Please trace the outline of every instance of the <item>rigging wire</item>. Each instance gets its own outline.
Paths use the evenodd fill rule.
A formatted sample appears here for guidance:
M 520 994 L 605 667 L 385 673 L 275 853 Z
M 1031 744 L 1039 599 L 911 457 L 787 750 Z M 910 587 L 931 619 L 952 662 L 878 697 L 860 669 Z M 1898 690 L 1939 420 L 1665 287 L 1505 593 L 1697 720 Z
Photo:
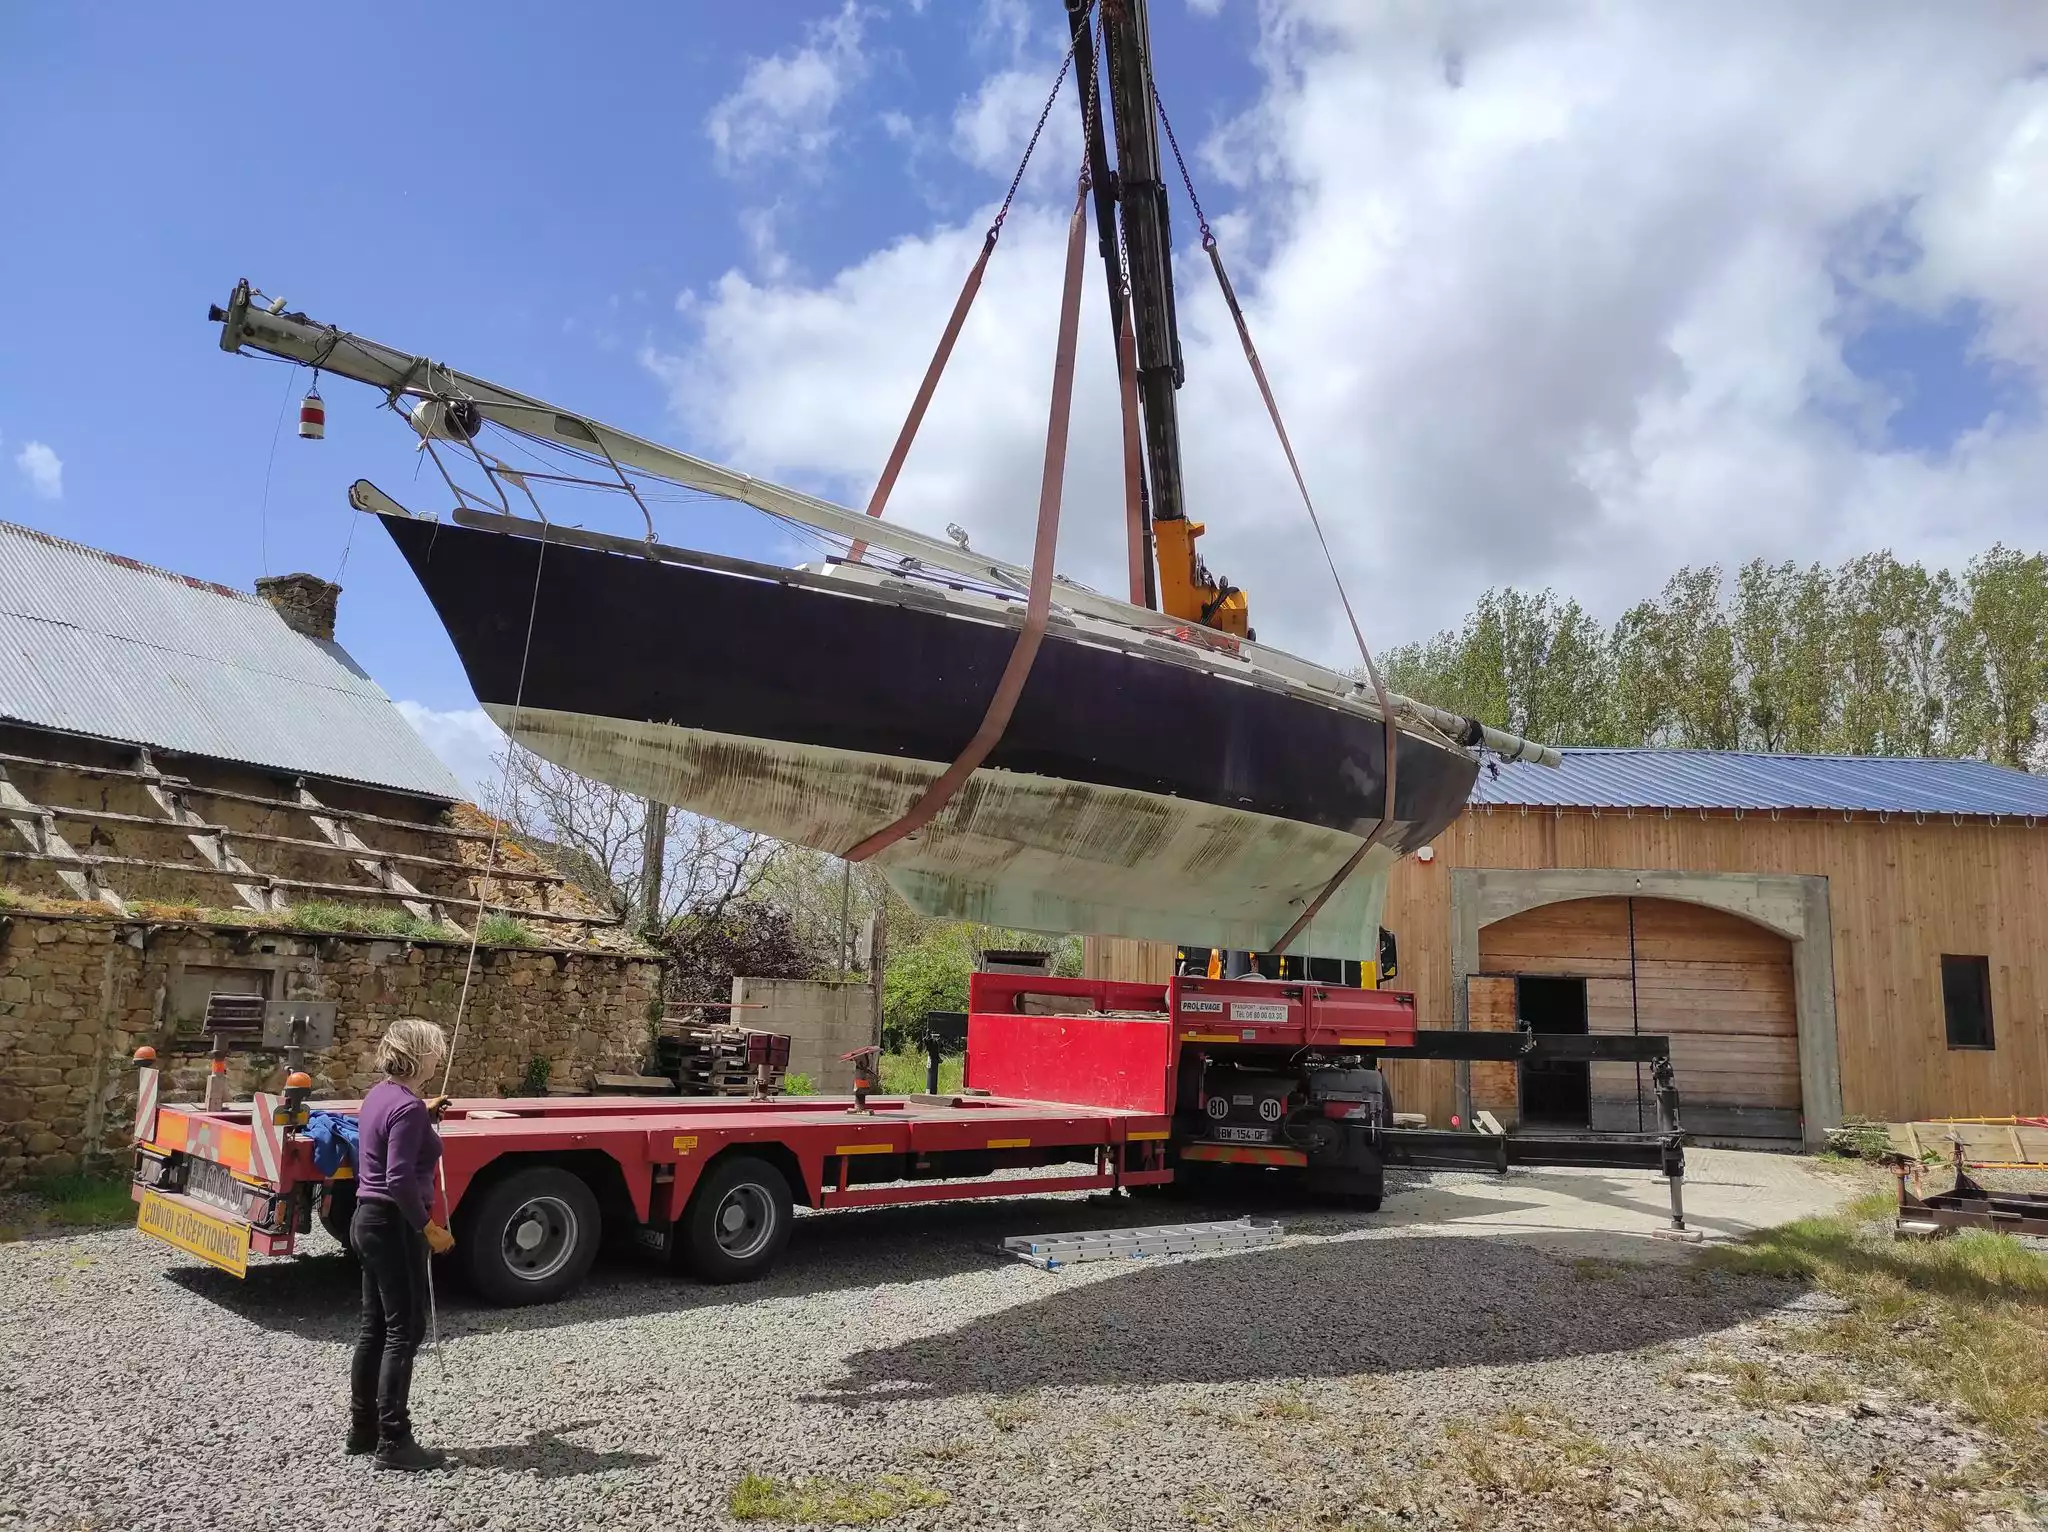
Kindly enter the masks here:
M 291 370 L 287 378 L 285 390 L 276 419 L 266 464 L 263 486 L 259 507 L 259 541 L 262 570 L 265 577 L 269 575 L 267 547 L 267 507 L 270 494 L 273 470 L 284 417 L 296 385 L 297 363 L 289 363 Z
M 1219 246 L 1195 191 L 1190 173 L 1155 84 L 1152 89 L 1153 105 L 1163 127 L 1198 222 L 1202 247 L 1208 256 L 1317 539 L 1366 670 L 1382 722 L 1384 742 L 1384 804 L 1377 824 L 1269 951 L 1283 953 L 1393 826 L 1396 804 L 1399 734 L 1390 696 L 1358 622 L 1265 371 L 1251 337 L 1249 327 L 1222 260 Z
M 496 871 L 504 826 L 502 815 L 493 812 L 491 835 L 485 868 L 477 883 L 476 910 L 441 1087 L 442 1096 L 448 1091 L 474 977 L 490 877 Z M 516 736 L 522 713 L 548 541 L 544 533 L 536 553 L 535 572 L 509 728 L 505 729 L 507 744 L 500 780 L 500 807 L 504 807 L 504 794 L 508 792 L 515 753 L 521 748 Z

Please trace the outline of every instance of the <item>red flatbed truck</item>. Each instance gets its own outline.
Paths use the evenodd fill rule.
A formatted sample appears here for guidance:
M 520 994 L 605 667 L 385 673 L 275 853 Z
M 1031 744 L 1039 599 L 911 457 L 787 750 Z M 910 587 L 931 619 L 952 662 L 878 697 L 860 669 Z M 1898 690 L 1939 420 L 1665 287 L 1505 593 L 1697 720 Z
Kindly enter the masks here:
M 1538 1038 L 1525 1033 L 1424 1033 L 1415 1027 L 1412 995 L 1313 984 L 1178 977 L 1163 986 L 980 972 L 971 981 L 964 1090 L 949 1096 L 461 1099 L 441 1122 L 444 1176 L 434 1212 L 456 1235 L 455 1262 L 484 1299 L 505 1305 L 552 1301 L 578 1285 L 605 1235 L 626 1232 L 709 1281 L 745 1281 L 766 1273 L 788 1240 L 795 1205 L 826 1209 L 1165 1186 L 1187 1175 L 1228 1165 L 1304 1175 L 1312 1188 L 1377 1208 L 1385 1165 L 1592 1164 L 1657 1169 L 1671 1178 L 1675 1221 L 1684 1154 L 1674 1116 L 1657 1136 L 1515 1139 L 1470 1132 L 1394 1129 L 1379 1056 L 1527 1057 L 1552 1045 L 1599 1045 L 1590 1056 L 1651 1060 L 1669 1055 L 1662 1038 Z M 251 1256 L 289 1256 L 316 1219 L 341 1236 L 355 1197 L 346 1162 L 323 1175 L 306 1121 L 312 1111 L 351 1115 L 357 1103 L 310 1103 L 301 1084 L 220 1111 L 158 1101 L 159 1072 L 146 1060 L 140 1070 L 133 1184 L 141 1231 L 242 1276 Z

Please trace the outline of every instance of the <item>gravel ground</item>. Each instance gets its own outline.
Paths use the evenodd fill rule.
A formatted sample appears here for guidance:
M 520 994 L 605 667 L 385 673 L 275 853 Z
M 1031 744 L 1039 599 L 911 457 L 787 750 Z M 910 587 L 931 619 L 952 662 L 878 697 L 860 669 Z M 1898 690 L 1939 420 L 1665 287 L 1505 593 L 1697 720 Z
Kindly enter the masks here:
M 413 1404 L 421 1438 L 454 1450 L 459 1467 L 430 1477 L 381 1474 L 340 1454 L 356 1277 L 331 1244 L 296 1262 L 259 1264 L 242 1283 L 123 1230 L 0 1245 L 0 1412 L 0 1528 L 326 1527 L 687 1529 L 729 1526 L 728 1497 L 745 1474 L 866 1480 L 888 1474 L 946 1497 L 893 1519 L 899 1527 L 1161 1528 L 1322 1525 L 1454 1421 L 1517 1407 L 1554 1409 L 1599 1434 L 1679 1448 L 1725 1439 L 1745 1419 L 1713 1368 L 1773 1325 L 1798 1323 L 1817 1301 L 1788 1286 L 1702 1274 L 1685 1262 L 1594 1262 L 1529 1230 L 1504 1238 L 1448 1237 L 1400 1220 L 1400 1209 L 1470 1178 L 1393 1176 L 1383 1216 L 1289 1208 L 1281 1247 L 1159 1264 L 1104 1263 L 1051 1274 L 993 1257 L 986 1245 L 1005 1234 L 1220 1216 L 1187 1203 L 1090 1204 L 1079 1198 L 803 1216 L 779 1271 L 755 1286 L 714 1290 L 672 1277 L 629 1251 L 605 1260 L 579 1297 L 547 1308 L 499 1312 L 444 1293 L 438 1348 L 421 1361 Z M 1951 1427 L 1851 1405 L 1793 1418 L 1793 1431 L 1860 1455 L 1971 1451 Z

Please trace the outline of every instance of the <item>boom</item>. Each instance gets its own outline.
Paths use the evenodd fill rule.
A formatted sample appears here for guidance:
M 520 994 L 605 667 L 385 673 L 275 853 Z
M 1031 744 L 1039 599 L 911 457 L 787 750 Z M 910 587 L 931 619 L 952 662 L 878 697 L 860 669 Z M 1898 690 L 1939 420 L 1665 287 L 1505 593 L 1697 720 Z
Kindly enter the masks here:
M 1100 6 L 1107 101 L 1116 139 L 1116 169 L 1111 178 L 1102 141 L 1103 115 L 1093 100 L 1096 62 L 1089 24 L 1091 0 L 1065 0 L 1074 36 L 1083 112 L 1114 325 L 1120 327 L 1127 283 L 1137 350 L 1137 376 L 1147 469 L 1140 523 L 1157 562 L 1159 606 L 1168 614 L 1242 637 L 1252 636 L 1244 593 L 1209 572 L 1195 545 L 1206 528 L 1187 517 L 1175 393 L 1185 379 L 1174 300 L 1170 216 L 1159 151 L 1145 0 L 1104 0 Z
M 248 281 L 238 282 L 226 307 L 211 306 L 208 317 L 221 325 L 220 346 L 230 353 L 255 350 L 376 387 L 394 403 L 405 398 L 430 407 L 410 413 L 415 428 L 457 443 L 470 442 L 484 421 L 610 464 L 666 480 L 897 554 L 910 561 L 1022 593 L 1028 585 L 1029 571 L 895 524 L 699 459 L 493 383 L 282 309 L 255 305 Z M 1469 746 L 1484 744 L 1506 757 L 1561 765 L 1559 751 L 1399 695 L 1389 697 L 1398 716 Z M 1247 643 L 1236 650 L 1248 666 L 1373 709 L 1355 679 L 1280 651 Z M 1061 579 L 1054 600 L 1067 611 L 1171 638 L 1179 625 L 1138 607 Z

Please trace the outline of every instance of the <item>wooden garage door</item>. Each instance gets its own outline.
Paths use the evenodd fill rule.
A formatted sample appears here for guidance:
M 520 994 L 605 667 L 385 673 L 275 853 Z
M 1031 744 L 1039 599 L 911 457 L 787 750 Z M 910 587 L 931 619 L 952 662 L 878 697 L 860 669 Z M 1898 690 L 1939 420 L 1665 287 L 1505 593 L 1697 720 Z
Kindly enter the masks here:
M 1672 1037 L 1674 1069 L 1686 1127 L 1703 1138 L 1797 1139 L 1801 1132 L 1795 1002 L 1789 941 L 1733 915 L 1682 902 L 1648 899 L 1605 898 L 1546 905 L 1480 931 L 1481 969 L 1488 974 L 1551 975 L 1586 979 L 1588 1031 L 1662 1033 Z M 1591 1067 L 1592 1127 L 1602 1130 L 1652 1129 L 1656 1120 L 1647 1071 L 1631 1065 L 1595 1065 Z

